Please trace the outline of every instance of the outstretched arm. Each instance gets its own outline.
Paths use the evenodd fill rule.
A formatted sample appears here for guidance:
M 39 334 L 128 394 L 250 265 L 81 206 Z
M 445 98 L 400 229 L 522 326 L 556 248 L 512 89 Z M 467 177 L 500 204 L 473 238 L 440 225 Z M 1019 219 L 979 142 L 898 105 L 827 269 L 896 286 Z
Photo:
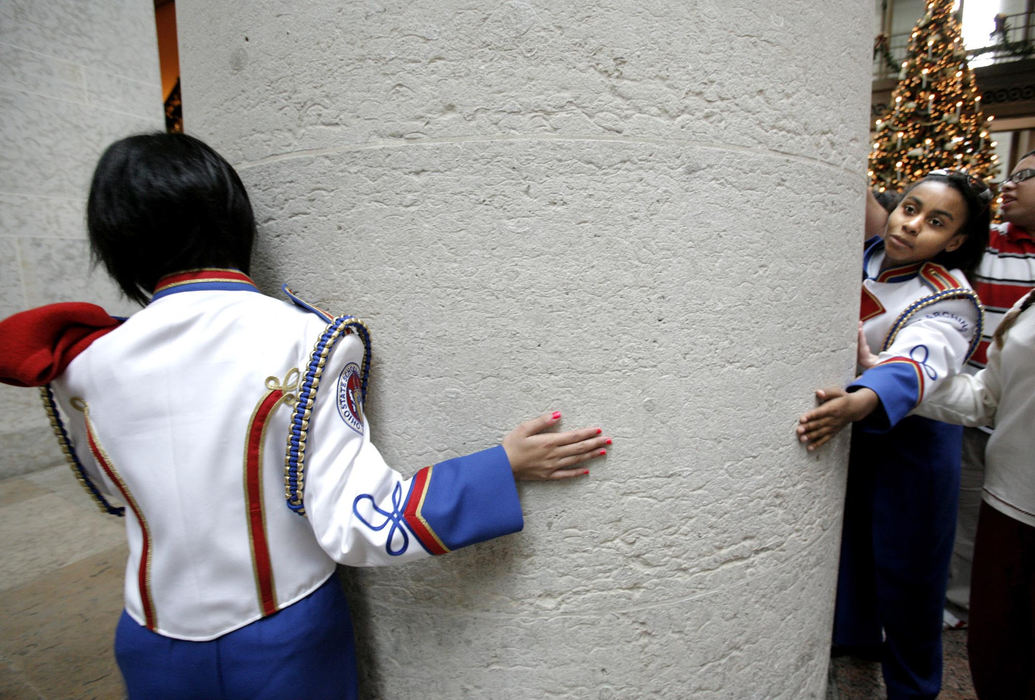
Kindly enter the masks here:
M 606 454 L 606 448 L 613 440 L 603 435 L 600 428 L 584 428 L 563 432 L 543 432 L 560 422 L 561 414 L 555 411 L 523 422 L 504 437 L 503 445 L 516 480 L 546 480 L 568 478 L 589 473 L 588 469 L 575 467 L 588 460 Z
M 866 387 L 852 393 L 845 393 L 843 389 L 816 390 L 817 401 L 822 405 L 800 417 L 796 431 L 800 441 L 808 444 L 807 450 L 814 450 L 827 442 L 849 423 L 861 420 L 870 414 L 879 404 L 879 399 L 876 393 Z
M 889 215 L 888 211 L 879 203 L 871 189 L 867 188 L 864 236 L 864 240 L 868 240 L 874 236 L 883 236 L 885 232 Z

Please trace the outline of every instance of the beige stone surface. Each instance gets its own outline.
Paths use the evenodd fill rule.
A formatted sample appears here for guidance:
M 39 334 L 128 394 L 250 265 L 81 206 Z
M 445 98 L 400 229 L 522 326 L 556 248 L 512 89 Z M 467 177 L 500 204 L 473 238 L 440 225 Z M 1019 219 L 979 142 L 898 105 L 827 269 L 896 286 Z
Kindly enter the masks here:
M 0 478 L 31 472 L 63 462 L 64 458 L 50 427 L 37 390 L 0 384 L 0 409 L 5 417 L 0 426 Z
M 0 193 L 0 242 L 8 239 L 13 243 L 14 239 L 29 240 L 37 238 L 85 238 L 85 204 L 86 192 L 82 191 L 79 196 L 45 196 L 29 194 Z M 2 299 L 7 300 L 6 293 Z
M 92 272 L 85 242 L 84 205 L 92 170 L 100 153 L 112 140 L 130 133 L 165 128 L 157 55 L 153 4 L 126 0 L 103 2 L 6 0 L 0 3 L 0 152 L 0 319 L 29 306 L 70 300 L 98 302 L 118 314 L 129 309 L 102 273 Z M 58 454 L 43 412 L 35 407 L 35 392 L 17 392 L 5 386 L 0 389 L 0 477 L 22 473 L 53 464 Z
M 25 293 L 29 307 L 62 301 L 86 301 L 100 305 L 113 315 L 127 315 L 139 309 L 139 305 L 125 299 L 110 281 L 102 267 L 93 267 L 88 242 L 84 239 L 39 238 L 22 241 L 20 245 L 22 269 Z
M 0 318 L 4 318 L 24 308 L 25 301 L 21 275 L 21 268 L 19 258 L 18 243 L 12 238 L 7 238 L 0 236 Z

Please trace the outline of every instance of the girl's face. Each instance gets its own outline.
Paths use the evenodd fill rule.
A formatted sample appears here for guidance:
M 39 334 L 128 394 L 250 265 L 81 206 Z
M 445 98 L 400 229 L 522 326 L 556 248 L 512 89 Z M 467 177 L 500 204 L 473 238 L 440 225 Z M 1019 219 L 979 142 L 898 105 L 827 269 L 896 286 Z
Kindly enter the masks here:
M 965 236 L 961 231 L 968 214 L 967 205 L 962 195 L 946 183 L 938 181 L 925 181 L 912 188 L 890 215 L 884 237 L 886 265 L 901 265 L 928 260 L 944 250 L 950 252 L 960 247 L 965 241 Z
M 1030 231 L 1035 230 L 1035 177 L 1018 182 L 1008 180 L 1001 187 L 1001 193 L 1002 199 L 1000 208 L 1005 220 Z M 1013 174 L 1026 169 L 1035 169 L 1035 156 L 1028 156 L 1020 161 L 1010 173 Z

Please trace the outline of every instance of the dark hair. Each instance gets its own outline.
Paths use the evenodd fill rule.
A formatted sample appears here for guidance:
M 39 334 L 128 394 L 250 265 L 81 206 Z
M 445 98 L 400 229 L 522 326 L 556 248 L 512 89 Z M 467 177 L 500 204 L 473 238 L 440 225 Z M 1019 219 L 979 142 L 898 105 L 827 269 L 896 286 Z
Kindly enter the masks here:
M 127 297 L 146 304 L 159 279 L 169 273 L 206 267 L 235 268 L 248 273 L 255 232 L 254 215 L 243 183 L 231 165 L 207 144 L 184 133 L 156 133 L 131 136 L 115 142 L 102 154 L 93 176 L 87 206 L 87 223 L 93 259 L 102 264 Z
M 1026 153 L 1016 160 L 1019 162 L 1022 160 L 1031 156 L 1035 156 L 1035 150 L 1033 150 Z
M 902 198 L 901 194 L 894 190 L 888 190 L 880 191 L 874 190 L 873 193 L 875 199 L 882 208 L 889 213 L 895 209 Z
M 942 251 L 933 257 L 932 261 L 950 269 L 959 268 L 970 278 L 982 258 L 989 241 L 990 215 L 990 206 L 993 196 L 991 190 L 981 181 L 962 171 L 948 170 L 935 170 L 910 185 L 903 194 L 903 199 L 918 185 L 925 182 L 943 182 L 961 194 L 967 207 L 967 218 L 960 226 L 957 232 L 965 236 L 963 244 L 953 251 Z

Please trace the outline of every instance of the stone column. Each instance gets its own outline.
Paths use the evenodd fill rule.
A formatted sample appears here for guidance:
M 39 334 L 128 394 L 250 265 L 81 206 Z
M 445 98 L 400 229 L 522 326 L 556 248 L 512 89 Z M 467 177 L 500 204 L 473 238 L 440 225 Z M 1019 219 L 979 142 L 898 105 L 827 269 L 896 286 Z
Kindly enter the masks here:
M 411 0 L 400 2 L 217 3 L 179 0 L 185 129 L 213 144 L 239 167 L 257 207 L 261 238 L 254 273 L 270 292 L 287 280 L 304 298 L 368 320 L 375 348 L 370 405 L 375 441 L 402 472 L 492 444 L 521 418 L 559 408 L 567 427 L 597 423 L 616 439 L 611 454 L 577 482 L 522 485 L 525 532 L 415 566 L 347 573 L 357 620 L 367 697 L 587 698 L 822 698 L 825 686 L 847 444 L 844 439 L 812 458 L 796 444 L 793 428 L 817 386 L 844 382 L 853 370 L 868 116 L 871 7 L 851 0 L 590 2 Z
M 129 313 L 136 307 L 123 300 L 101 270 L 91 272 L 85 226 L 85 202 L 93 169 L 102 150 L 115 139 L 135 132 L 165 129 L 152 3 L 135 1 L 83 2 L 76 0 L 3 0 L 0 4 L 0 174 L 0 319 L 25 308 L 61 301 L 92 301 L 119 315 Z M 0 386 L 0 478 L 59 463 L 63 460 L 35 391 Z

